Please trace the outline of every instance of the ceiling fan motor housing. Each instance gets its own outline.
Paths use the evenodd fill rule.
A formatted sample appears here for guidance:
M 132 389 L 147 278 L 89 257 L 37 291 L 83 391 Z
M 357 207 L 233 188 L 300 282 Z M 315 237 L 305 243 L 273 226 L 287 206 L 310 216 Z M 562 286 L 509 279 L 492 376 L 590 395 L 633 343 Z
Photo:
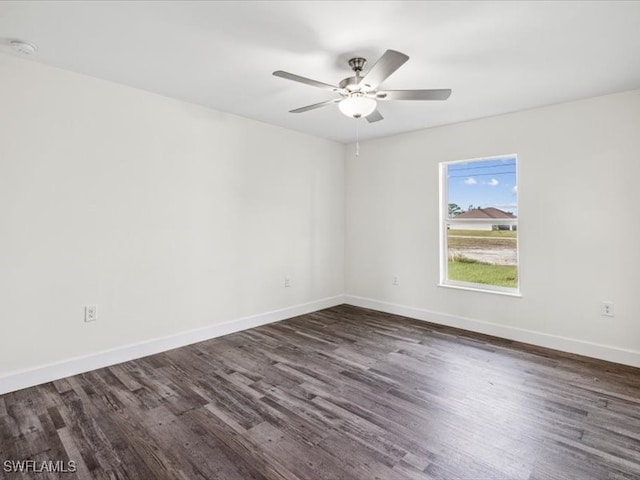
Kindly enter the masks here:
M 349 77 L 342 80 L 339 84 L 340 89 L 345 89 L 351 91 L 358 90 L 361 78 L 362 77 L 356 76 L 352 76 L 354 77 Z

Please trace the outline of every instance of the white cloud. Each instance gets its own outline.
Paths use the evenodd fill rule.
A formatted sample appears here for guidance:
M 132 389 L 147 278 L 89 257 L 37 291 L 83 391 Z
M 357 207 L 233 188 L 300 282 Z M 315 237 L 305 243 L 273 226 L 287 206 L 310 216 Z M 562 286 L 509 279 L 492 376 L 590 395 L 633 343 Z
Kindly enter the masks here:
M 487 185 L 492 186 L 496 186 L 500 183 L 499 182 L 497 179 L 493 178 L 488 182 L 486 183 Z
M 473 185 L 477 184 L 477 181 L 472 177 L 468 177 L 468 178 L 464 180 L 464 184 L 469 185 Z
M 513 195 L 517 195 L 518 192 L 518 188 L 516 184 L 512 189 L 512 193 Z

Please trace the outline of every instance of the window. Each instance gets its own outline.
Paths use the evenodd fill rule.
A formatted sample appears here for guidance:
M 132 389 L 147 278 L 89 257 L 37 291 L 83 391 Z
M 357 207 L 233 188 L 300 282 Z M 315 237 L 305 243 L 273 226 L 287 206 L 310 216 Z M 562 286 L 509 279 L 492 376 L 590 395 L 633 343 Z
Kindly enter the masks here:
M 440 163 L 441 197 L 441 285 L 462 287 L 508 293 L 518 293 L 518 245 L 517 155 L 505 156 Z

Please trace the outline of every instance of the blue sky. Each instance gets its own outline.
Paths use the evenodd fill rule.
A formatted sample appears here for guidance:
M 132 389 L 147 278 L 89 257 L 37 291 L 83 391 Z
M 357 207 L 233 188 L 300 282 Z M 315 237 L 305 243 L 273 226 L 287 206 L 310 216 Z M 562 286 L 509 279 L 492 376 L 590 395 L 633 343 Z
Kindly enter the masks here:
M 475 207 L 494 207 L 517 214 L 516 157 L 506 157 L 495 160 L 484 160 L 468 162 L 452 163 L 448 164 L 447 169 L 448 195 L 448 203 L 455 203 L 466 211 L 471 204 Z

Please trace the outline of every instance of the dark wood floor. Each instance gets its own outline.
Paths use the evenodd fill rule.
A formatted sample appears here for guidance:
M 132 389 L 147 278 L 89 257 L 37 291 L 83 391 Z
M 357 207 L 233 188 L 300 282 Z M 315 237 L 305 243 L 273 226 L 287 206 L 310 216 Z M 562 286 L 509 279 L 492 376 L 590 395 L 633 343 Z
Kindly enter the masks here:
M 0 478 L 163 479 L 296 479 L 325 480 L 351 479 L 534 480 L 616 480 L 640 478 L 640 370 L 560 353 L 349 306 L 341 306 L 104 369 L 0 396 Z M 6 460 L 76 461 L 77 474 L 6 473 Z

